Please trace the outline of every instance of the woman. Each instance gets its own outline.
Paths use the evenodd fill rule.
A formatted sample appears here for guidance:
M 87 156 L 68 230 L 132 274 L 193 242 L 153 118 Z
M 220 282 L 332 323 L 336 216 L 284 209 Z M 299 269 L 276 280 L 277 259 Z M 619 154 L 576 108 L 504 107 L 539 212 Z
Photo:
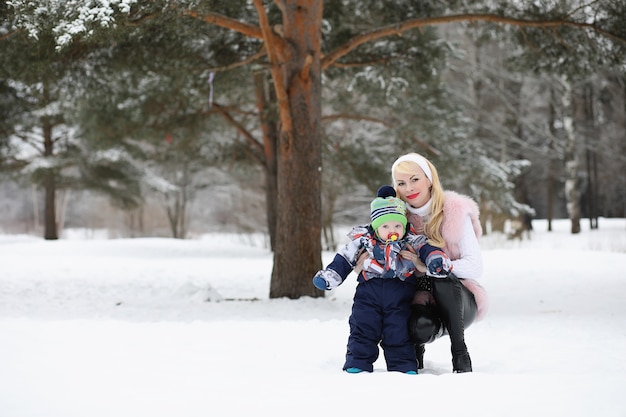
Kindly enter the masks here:
M 429 243 L 442 248 L 452 261 L 452 274 L 445 278 L 418 277 L 418 291 L 413 301 L 411 317 L 409 323 L 409 331 L 415 345 L 419 368 L 423 368 L 424 344 L 429 343 L 445 334 L 450 335 L 453 372 L 472 372 L 472 367 L 463 332 L 472 322 L 482 319 L 486 312 L 487 298 L 484 289 L 478 282 L 482 274 L 482 259 L 478 238 L 482 235 L 477 204 L 469 197 L 450 191 L 443 191 L 436 169 L 429 160 L 416 153 L 410 153 L 400 157 L 393 163 L 392 170 L 393 185 L 398 195 L 407 205 L 407 217 L 417 233 L 424 233 L 429 239 Z M 420 271 L 424 269 L 417 255 L 409 250 L 401 252 L 402 256 L 413 261 Z

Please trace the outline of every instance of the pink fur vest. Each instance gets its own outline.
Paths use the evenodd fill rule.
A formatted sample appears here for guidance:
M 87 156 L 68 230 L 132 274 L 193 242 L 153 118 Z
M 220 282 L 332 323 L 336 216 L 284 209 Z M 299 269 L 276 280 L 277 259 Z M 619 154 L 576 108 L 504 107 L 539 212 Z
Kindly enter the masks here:
M 444 250 L 452 260 L 459 259 L 461 255 L 459 248 L 463 226 L 466 216 L 470 217 L 475 233 L 478 239 L 482 234 L 482 229 L 479 219 L 479 208 L 475 201 L 469 197 L 452 191 L 445 191 L 444 210 L 444 215 L 441 230 L 442 235 L 446 243 Z M 481 320 L 486 315 L 488 300 L 486 292 L 482 286 L 475 280 L 471 279 L 462 279 L 461 282 L 471 291 L 475 298 L 477 306 L 477 320 Z M 413 214 L 409 214 L 408 219 L 418 233 L 423 233 L 423 221 L 420 216 Z

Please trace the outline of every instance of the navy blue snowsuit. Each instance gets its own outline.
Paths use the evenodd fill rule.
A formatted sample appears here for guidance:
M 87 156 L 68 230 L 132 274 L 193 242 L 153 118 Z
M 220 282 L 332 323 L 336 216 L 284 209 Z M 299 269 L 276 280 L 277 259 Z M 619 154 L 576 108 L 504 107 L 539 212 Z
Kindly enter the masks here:
M 329 284 L 329 290 L 341 284 L 353 269 L 362 251 L 366 250 L 370 255 L 357 279 L 358 283 L 353 301 L 352 313 L 349 319 L 350 333 L 347 346 L 346 360 L 343 369 L 356 368 L 372 372 L 374 363 L 379 357 L 379 343 L 383 350 L 388 370 L 404 372 L 417 371 L 417 364 L 414 346 L 409 337 L 408 330 L 408 320 L 411 314 L 411 302 L 416 290 L 416 282 L 413 274 L 415 267 L 413 263 L 398 256 L 398 252 L 408 245 L 412 246 L 424 260 L 431 251 L 439 249 L 426 243 L 426 236 L 415 234 L 409 224 L 404 239 L 392 242 L 384 242 L 378 239 L 371 226 L 357 226 L 350 234 L 352 241 L 339 251 L 332 262 L 321 273 Z

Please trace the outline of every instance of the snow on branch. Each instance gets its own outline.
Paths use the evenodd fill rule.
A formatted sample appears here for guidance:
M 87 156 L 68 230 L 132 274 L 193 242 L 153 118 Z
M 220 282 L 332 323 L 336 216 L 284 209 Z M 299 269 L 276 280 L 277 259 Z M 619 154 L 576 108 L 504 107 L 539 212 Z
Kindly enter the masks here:
M 103 27 L 108 27 L 114 24 L 114 16 L 116 12 L 128 14 L 132 5 L 137 0 L 8 0 L 7 5 L 13 8 L 17 17 L 15 30 L 25 29 L 29 36 L 38 39 L 42 32 L 49 30 L 51 20 L 53 23 L 52 32 L 55 37 L 57 51 L 71 42 L 73 38 L 79 35 L 92 35 L 94 25 L 99 25 Z

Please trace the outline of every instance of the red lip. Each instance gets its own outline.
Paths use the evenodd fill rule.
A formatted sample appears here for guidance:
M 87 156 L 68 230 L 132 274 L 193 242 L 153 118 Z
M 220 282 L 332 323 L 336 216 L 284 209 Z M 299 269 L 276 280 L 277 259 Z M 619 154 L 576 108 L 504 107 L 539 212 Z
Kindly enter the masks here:
M 407 198 L 410 200 L 417 198 L 419 195 L 419 193 L 415 193 L 415 194 L 408 195 Z

